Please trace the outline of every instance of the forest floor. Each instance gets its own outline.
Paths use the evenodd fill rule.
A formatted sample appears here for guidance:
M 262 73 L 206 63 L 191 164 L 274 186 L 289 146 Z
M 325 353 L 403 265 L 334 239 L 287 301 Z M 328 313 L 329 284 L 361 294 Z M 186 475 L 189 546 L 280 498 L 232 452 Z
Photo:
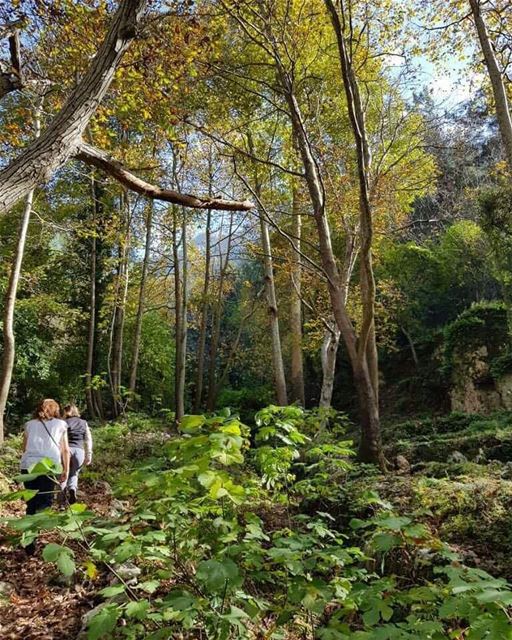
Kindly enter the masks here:
M 385 441 L 390 442 L 387 453 L 389 459 L 404 455 L 410 467 L 385 476 L 369 465 L 355 465 L 340 488 L 339 499 L 330 510 L 340 530 L 345 530 L 350 518 L 365 517 L 363 506 L 359 512 L 358 497 L 371 489 L 390 502 L 398 513 L 411 514 L 419 521 L 427 523 L 432 531 L 461 555 L 466 564 L 484 569 L 495 576 L 512 580 L 512 557 L 509 551 L 512 544 L 512 413 L 488 417 L 453 415 L 442 418 L 429 418 L 390 422 L 384 432 Z M 115 581 L 113 575 L 99 564 L 97 575 L 89 576 L 84 568 L 86 553 L 76 541 L 69 541 L 79 570 L 73 579 L 65 579 L 54 565 L 41 559 L 41 546 L 55 540 L 52 533 L 41 534 L 36 555 L 28 558 L 22 548 L 10 542 L 10 531 L 0 523 L 0 639 L 5 640 L 69 640 L 80 637 L 84 615 L 104 599 L 98 592 Z M 157 433 L 129 431 L 127 436 L 117 431 L 118 424 L 97 430 L 96 460 L 92 468 L 85 471 L 80 487 L 79 500 L 108 524 L 110 516 L 123 521 L 123 504 L 111 493 L 110 484 L 115 489 L 116 477 L 129 469 L 131 462 L 149 460 L 170 436 L 160 421 Z M 0 482 L 16 474 L 19 439 L 12 438 L 0 464 Z M 9 519 L 24 515 L 23 502 L 0 502 L 0 517 Z
M 117 579 L 104 565 L 96 564 L 93 577 L 88 575 L 84 562 L 87 557 L 85 548 L 72 539 L 66 544 L 73 550 L 75 563 L 80 569 L 72 579 L 66 579 L 54 564 L 44 561 L 41 556 L 41 549 L 49 542 L 62 542 L 54 532 L 44 532 L 38 538 L 35 556 L 29 557 L 20 545 L 12 542 L 12 532 L 2 521 L 24 516 L 25 507 L 21 500 L 0 503 L 0 640 L 71 640 L 87 636 L 80 633 L 84 626 L 84 615 L 104 600 L 97 592 Z M 163 430 L 162 422 L 148 423 L 156 428 L 154 432 L 134 433 L 130 435 L 130 441 L 120 446 L 123 436 L 118 424 L 95 430 L 96 442 L 93 465 L 85 469 L 79 482 L 78 501 L 106 523 L 123 517 L 123 510 L 129 506 L 116 499 L 111 490 L 117 476 L 129 468 L 133 461 L 139 461 L 151 456 L 168 436 Z M 19 453 L 21 446 L 21 437 L 12 437 L 7 442 L 7 446 L 3 448 L 0 463 L 0 493 L 18 488 L 15 484 L 6 480 L 18 474 Z
M 4 599 L 0 601 L 0 637 L 4 640 L 66 640 L 75 639 L 81 630 L 83 615 L 97 604 L 97 591 L 107 584 L 109 578 L 107 570 L 98 572 L 94 579 L 84 579 L 75 583 L 63 577 L 56 567 L 41 558 L 41 548 L 47 543 L 60 541 L 51 532 L 41 535 L 38 540 L 35 556 L 29 557 L 21 547 L 9 544 L 7 529 L 0 527 L 0 579 L 4 585 Z M 92 480 L 84 480 L 80 485 L 79 499 L 97 514 L 107 517 L 111 511 L 113 498 L 105 483 Z M 17 501 L 1 505 L 0 516 L 9 518 L 24 516 L 24 502 Z M 85 554 L 79 545 L 70 542 L 69 546 L 73 548 L 77 564 L 84 559 Z

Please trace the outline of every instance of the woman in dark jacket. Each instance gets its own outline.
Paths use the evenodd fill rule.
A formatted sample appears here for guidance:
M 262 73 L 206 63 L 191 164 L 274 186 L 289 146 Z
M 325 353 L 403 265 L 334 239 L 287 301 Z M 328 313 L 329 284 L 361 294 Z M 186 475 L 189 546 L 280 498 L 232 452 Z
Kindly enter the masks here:
M 73 403 L 64 407 L 64 417 L 66 421 L 70 455 L 69 475 L 66 483 L 62 488 L 65 493 L 67 490 L 67 497 L 70 504 L 75 504 L 78 484 L 78 476 L 83 464 L 89 465 L 92 461 L 92 438 L 90 429 L 86 421 L 81 418 L 78 408 Z

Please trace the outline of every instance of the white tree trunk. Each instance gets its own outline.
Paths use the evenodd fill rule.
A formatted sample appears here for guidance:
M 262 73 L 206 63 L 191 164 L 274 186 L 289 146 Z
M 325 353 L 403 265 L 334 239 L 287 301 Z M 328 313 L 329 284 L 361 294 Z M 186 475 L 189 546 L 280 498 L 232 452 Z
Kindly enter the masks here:
M 325 330 L 324 339 L 321 350 L 321 358 L 323 378 L 322 379 L 322 385 L 319 403 L 319 407 L 326 408 L 330 408 L 332 403 L 332 399 L 336 366 L 336 362 L 340 337 L 340 332 L 335 322 L 333 322 L 331 330 Z
M 4 439 L 4 418 L 12 377 L 15 355 L 14 315 L 19 278 L 21 270 L 29 224 L 33 206 L 34 190 L 30 190 L 27 196 L 19 227 L 17 241 L 4 302 L 3 333 L 3 344 L 2 367 L 0 374 L 0 444 Z M 39 105 L 34 118 L 36 140 L 40 135 L 40 118 L 42 105 Z

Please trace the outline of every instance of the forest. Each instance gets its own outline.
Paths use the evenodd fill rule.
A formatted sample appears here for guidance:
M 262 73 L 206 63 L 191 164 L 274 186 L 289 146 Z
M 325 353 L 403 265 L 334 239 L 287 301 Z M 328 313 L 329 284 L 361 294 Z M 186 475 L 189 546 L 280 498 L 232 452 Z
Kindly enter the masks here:
M 0 0 L 0 640 L 512 640 L 512 6 L 507 0 L 119 0 Z M 81 423 L 93 439 L 75 473 L 80 485 L 69 490 L 73 424 Z M 60 461 L 42 453 L 29 465 L 31 429 L 38 419 Z M 45 399 L 56 399 L 61 409 L 52 415 L 32 412 Z M 56 442 L 45 421 L 64 428 Z M 46 495 L 48 508 L 30 508 Z

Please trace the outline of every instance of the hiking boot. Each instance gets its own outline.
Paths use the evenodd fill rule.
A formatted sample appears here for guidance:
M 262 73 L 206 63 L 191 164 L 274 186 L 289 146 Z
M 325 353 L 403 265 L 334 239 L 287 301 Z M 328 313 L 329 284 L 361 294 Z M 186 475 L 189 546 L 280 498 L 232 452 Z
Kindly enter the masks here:
M 24 547 L 24 550 L 28 557 L 29 556 L 33 556 L 35 553 L 36 549 L 36 545 L 35 541 L 30 543 Z
M 57 499 L 57 506 L 59 510 L 62 510 L 66 508 L 67 500 L 68 502 L 67 493 L 67 489 L 64 489 L 58 494 Z
M 76 503 L 77 500 L 76 495 L 76 490 L 74 489 L 68 489 L 68 500 L 69 504 L 73 504 Z

